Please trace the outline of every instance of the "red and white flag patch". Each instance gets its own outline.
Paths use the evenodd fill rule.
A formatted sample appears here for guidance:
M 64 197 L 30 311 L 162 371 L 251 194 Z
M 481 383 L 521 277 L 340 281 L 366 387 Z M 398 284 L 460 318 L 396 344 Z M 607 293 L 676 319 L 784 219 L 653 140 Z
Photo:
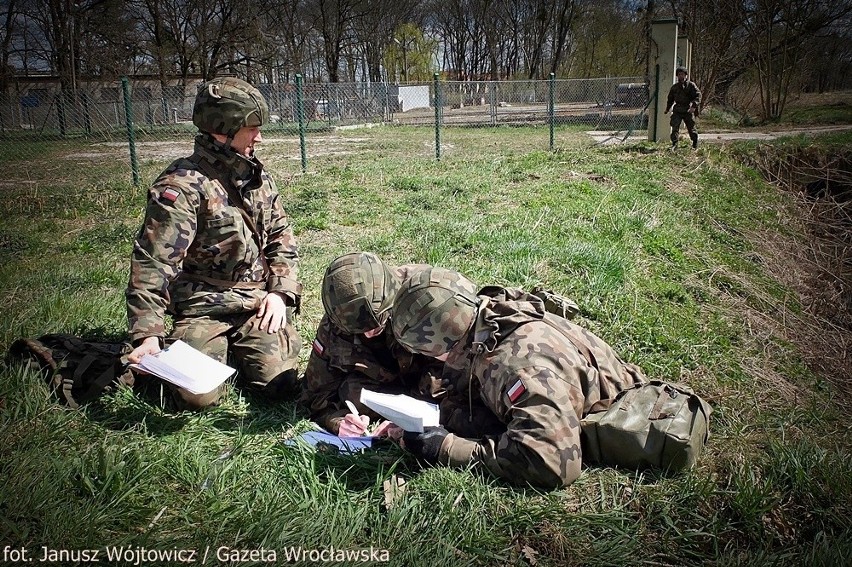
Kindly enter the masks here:
M 526 388 L 523 383 L 519 378 L 507 391 L 507 395 L 509 399 L 510 403 L 514 403 L 525 391 L 526 393 Z
M 317 339 L 316 338 L 313 342 L 312 347 L 313 351 L 318 355 L 322 355 L 324 351 L 324 347 L 321 342 Z
M 160 198 L 162 200 L 166 200 L 170 202 L 174 203 L 180 194 L 179 191 L 173 188 L 167 188 L 161 193 Z

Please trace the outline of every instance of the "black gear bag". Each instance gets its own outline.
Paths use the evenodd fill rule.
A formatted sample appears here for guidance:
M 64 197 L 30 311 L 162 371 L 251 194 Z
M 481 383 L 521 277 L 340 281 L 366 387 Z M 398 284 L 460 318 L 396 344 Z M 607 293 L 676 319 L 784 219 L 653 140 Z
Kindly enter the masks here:
M 44 335 L 35 339 L 17 339 L 10 347 L 7 358 L 10 363 L 19 362 L 39 371 L 47 382 L 59 400 L 72 408 L 76 408 L 106 393 L 112 392 L 120 385 L 133 386 L 134 375 L 127 365 L 126 355 L 133 349 L 128 343 L 117 343 L 90 341 L 73 335 L 56 333 Z

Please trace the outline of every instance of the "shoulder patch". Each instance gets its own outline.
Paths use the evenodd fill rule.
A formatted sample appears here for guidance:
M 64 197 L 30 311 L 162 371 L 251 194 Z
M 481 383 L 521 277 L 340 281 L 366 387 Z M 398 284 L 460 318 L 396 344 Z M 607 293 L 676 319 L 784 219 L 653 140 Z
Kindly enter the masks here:
M 520 378 L 506 391 L 510 403 L 514 403 L 525 391 L 526 393 L 526 388 Z
M 318 340 L 320 339 L 315 339 L 312 344 L 312 348 L 314 352 L 318 355 L 322 355 L 324 351 L 324 347 L 320 341 Z
M 161 192 L 160 196 L 160 200 L 164 202 L 164 200 L 169 202 L 174 203 L 180 194 L 180 191 L 170 187 Z

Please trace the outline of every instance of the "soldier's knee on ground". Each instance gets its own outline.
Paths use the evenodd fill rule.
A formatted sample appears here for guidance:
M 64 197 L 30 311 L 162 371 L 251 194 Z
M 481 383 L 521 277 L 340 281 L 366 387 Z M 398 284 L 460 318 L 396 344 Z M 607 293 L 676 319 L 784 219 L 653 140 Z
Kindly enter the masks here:
M 173 392 L 175 402 L 179 409 L 185 410 L 196 411 L 209 407 L 217 406 L 220 403 L 222 394 L 222 387 L 217 388 L 210 392 L 202 394 L 194 394 L 182 388 L 174 387 Z
M 300 394 L 301 384 L 297 369 L 289 369 L 282 372 L 264 385 L 253 388 L 270 401 L 279 401 L 296 400 Z

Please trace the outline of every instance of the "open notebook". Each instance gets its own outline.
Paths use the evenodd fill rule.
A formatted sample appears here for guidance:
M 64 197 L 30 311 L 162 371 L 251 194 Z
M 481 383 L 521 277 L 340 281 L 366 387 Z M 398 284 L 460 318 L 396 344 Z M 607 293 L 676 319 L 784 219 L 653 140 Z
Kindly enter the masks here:
M 154 375 L 183 388 L 194 394 L 204 394 L 212 391 L 235 373 L 234 369 L 214 359 L 178 339 L 162 351 L 154 355 L 144 355 L 139 364 L 132 364 L 131 367 Z
M 403 394 L 384 394 L 365 389 L 361 389 L 360 402 L 406 431 L 415 432 L 423 432 L 425 427 L 439 425 L 440 412 L 438 405 L 416 399 Z

